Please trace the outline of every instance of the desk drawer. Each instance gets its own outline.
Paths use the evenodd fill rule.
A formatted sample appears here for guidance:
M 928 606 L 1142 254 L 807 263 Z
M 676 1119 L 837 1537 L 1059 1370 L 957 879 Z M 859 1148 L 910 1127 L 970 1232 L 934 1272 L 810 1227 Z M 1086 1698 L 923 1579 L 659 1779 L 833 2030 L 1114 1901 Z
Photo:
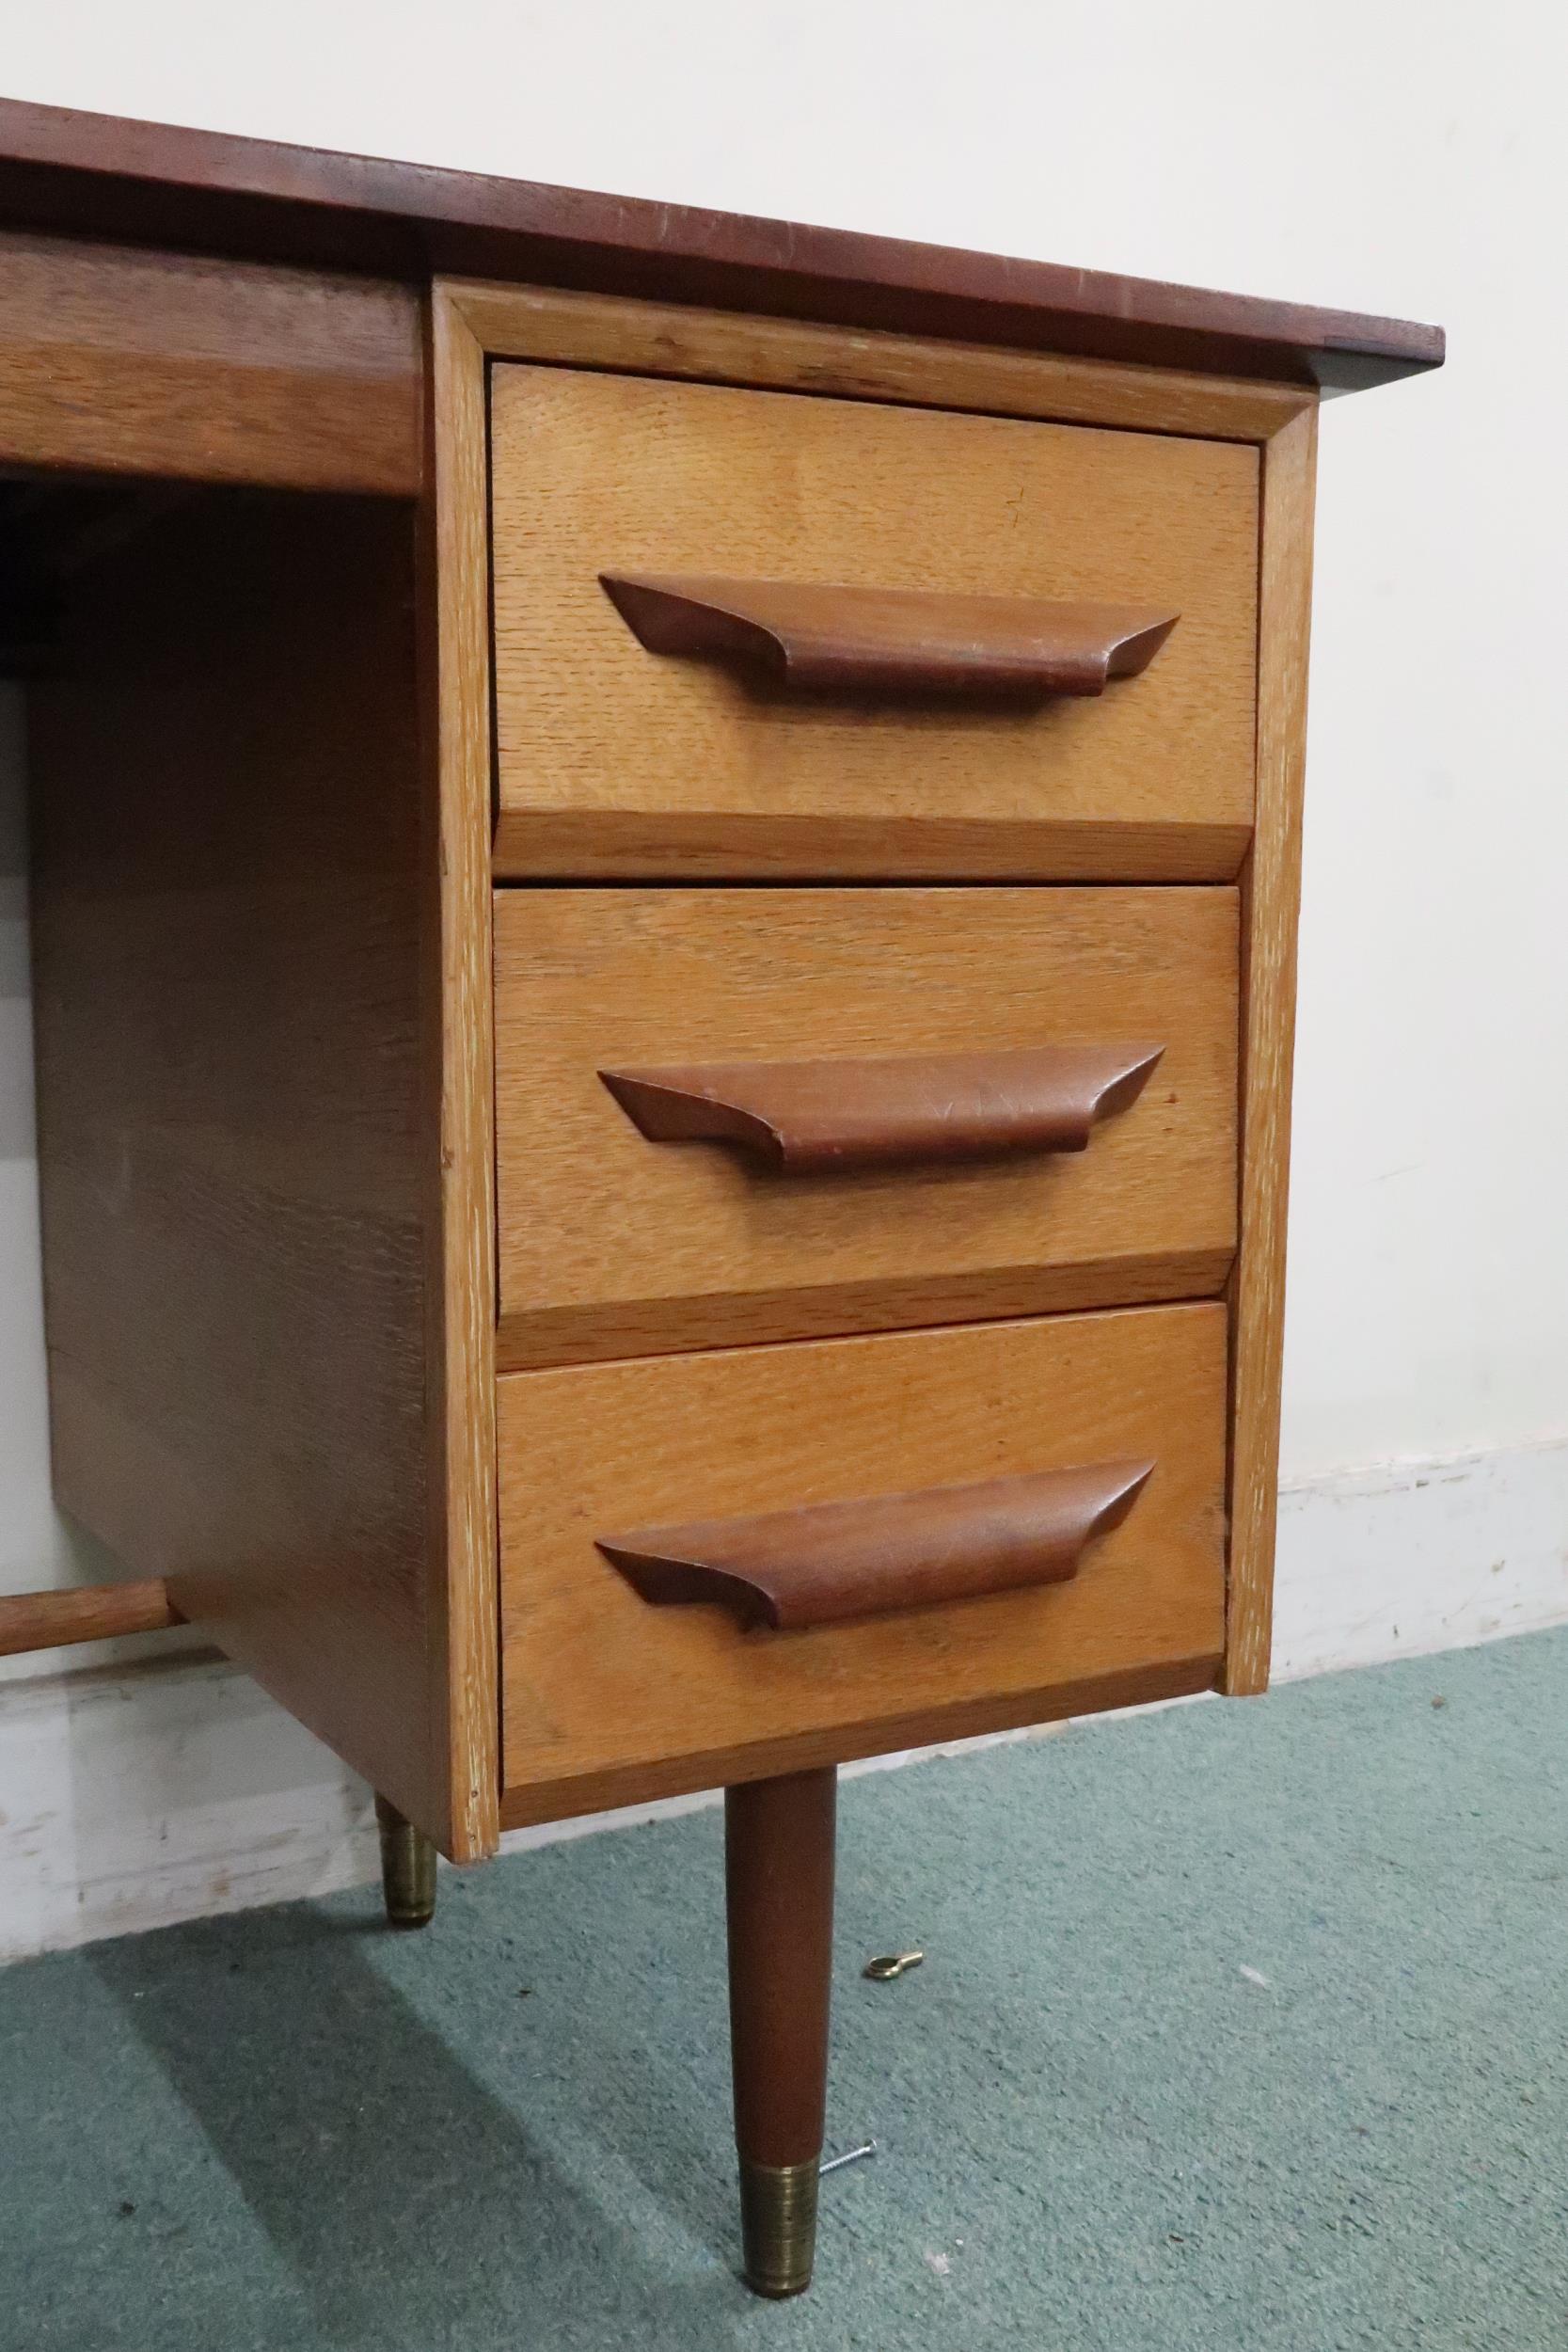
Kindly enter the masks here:
M 515 364 L 492 371 L 492 508 L 499 803 L 496 868 L 503 876 L 1230 880 L 1237 874 L 1252 824 L 1259 454 L 1252 446 Z M 1063 612 L 1087 600 L 1124 616 L 1130 661 L 1148 653 L 1148 622 L 1177 617 L 1140 675 L 1068 675 L 1059 662 L 1102 653 L 1118 631 Z M 667 597 L 656 612 L 637 581 L 709 582 L 705 614 Z M 780 624 L 777 584 L 815 593 Z M 1038 667 L 1042 630 L 1059 666 Z
M 1223 1645 L 1226 1311 L 1211 1303 L 515 1374 L 499 1382 L 505 1819 L 512 1822 L 1202 1687 L 1212 1682 Z M 745 1627 L 721 1600 L 650 1601 L 600 1541 L 639 1573 L 638 1555 L 717 1544 L 755 1515 L 798 1514 L 809 1536 L 814 1507 L 869 1503 L 873 1543 L 838 1537 L 835 1561 L 895 1581 L 866 1603 L 878 1612 L 783 1631 Z M 1044 1473 L 1089 1471 L 1123 1515 L 1073 1561 L 1058 1543 L 1035 1584 L 1027 1535 L 1007 1558 L 1008 1517 Z M 933 1601 L 975 1565 L 1018 1588 Z M 1153 1465 L 1124 1513 L 1128 1482 Z M 938 1502 L 888 1503 L 956 1488 Z
M 496 952 L 500 1335 L 502 1368 L 1216 1293 L 1224 1283 L 1235 1242 L 1238 904 L 1230 889 L 570 889 L 497 894 Z M 667 1080 L 684 1084 L 709 1101 L 671 1101 Z

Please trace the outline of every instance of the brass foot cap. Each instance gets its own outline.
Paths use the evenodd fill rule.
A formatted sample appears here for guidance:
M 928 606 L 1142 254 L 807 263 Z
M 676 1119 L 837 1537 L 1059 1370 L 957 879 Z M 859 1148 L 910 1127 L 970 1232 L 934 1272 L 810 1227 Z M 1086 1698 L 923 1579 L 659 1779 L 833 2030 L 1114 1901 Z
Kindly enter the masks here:
M 386 1910 L 389 1925 L 398 1930 L 418 1930 L 428 1926 L 435 1913 L 436 1895 L 436 1855 L 435 1844 L 379 1796 L 376 1801 Z
M 403 1931 L 422 1930 L 430 1925 L 434 1916 L 434 1902 L 427 1908 L 394 1908 L 388 1903 L 387 1914 L 388 1923 L 392 1929 Z
M 819 2169 L 817 2159 L 783 2167 L 758 2165 L 741 2157 L 739 2169 L 744 2270 L 747 2284 L 760 2296 L 779 2300 L 800 2294 L 811 2284 L 815 2249 Z

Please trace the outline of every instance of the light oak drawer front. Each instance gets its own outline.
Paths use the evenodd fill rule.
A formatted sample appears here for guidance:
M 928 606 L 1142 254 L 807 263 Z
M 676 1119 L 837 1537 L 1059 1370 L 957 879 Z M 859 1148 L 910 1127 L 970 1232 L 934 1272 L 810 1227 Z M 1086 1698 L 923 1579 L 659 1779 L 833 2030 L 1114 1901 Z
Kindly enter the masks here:
M 661 1789 L 689 1788 L 1210 1685 L 1223 1647 L 1226 1311 L 1208 1303 L 513 1374 L 499 1382 L 505 1820 L 519 1822 Z M 766 1515 L 791 1514 L 810 1542 L 784 1570 L 809 1575 L 825 1533 L 837 1564 L 895 1580 L 866 1613 L 782 1631 L 747 1626 L 717 1599 L 649 1600 L 632 1581 L 648 1550 L 776 1549 Z M 1053 1489 L 1070 1500 L 1097 1481 L 1108 1509 L 1100 1534 L 1065 1561 L 1051 1534 Z M 911 1594 L 974 1589 L 974 1564 L 1018 1588 L 906 1605 Z M 785 1624 L 822 1615 L 816 1607 L 784 1611 Z
M 1230 879 L 1238 872 L 1252 821 L 1259 471 L 1253 446 L 512 364 L 492 372 L 493 555 L 499 791 L 496 868 L 501 875 Z M 1175 628 L 1156 644 L 1146 626 L 1174 616 Z M 650 602 L 647 580 L 686 586 Z
M 495 919 L 500 1323 L 498 1356 L 504 1368 L 1217 1293 L 1232 1260 L 1236 1212 L 1238 900 L 1233 889 L 906 888 L 877 889 L 569 889 L 498 892 Z M 673 1076 L 705 1102 L 671 1101 Z

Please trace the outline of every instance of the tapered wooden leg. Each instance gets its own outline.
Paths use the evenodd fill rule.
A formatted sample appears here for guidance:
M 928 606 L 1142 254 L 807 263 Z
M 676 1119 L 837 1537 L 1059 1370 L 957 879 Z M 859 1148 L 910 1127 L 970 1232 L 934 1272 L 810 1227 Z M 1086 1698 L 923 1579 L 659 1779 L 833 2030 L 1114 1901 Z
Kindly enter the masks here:
M 818 2173 L 824 2134 L 833 1897 L 836 1772 L 831 1768 L 736 1786 L 726 1791 L 726 1869 L 731 2028 L 745 2275 L 755 2293 L 776 2298 L 799 2294 L 810 2283 L 815 2248 Z
M 375 1805 L 380 1839 L 385 1903 L 388 1923 L 394 1928 L 409 1930 L 425 1928 L 434 1916 L 436 1890 L 436 1851 L 434 1843 L 388 1801 L 377 1794 Z

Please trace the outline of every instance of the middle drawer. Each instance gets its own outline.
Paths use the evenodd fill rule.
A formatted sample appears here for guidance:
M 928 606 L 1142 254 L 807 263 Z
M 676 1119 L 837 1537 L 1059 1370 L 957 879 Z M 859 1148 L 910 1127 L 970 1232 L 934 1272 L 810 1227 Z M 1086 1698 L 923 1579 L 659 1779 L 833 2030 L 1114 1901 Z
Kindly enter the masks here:
M 495 900 L 500 1369 L 1208 1295 L 1223 1286 L 1236 1240 L 1238 898 L 1232 888 L 619 888 L 501 890 Z

